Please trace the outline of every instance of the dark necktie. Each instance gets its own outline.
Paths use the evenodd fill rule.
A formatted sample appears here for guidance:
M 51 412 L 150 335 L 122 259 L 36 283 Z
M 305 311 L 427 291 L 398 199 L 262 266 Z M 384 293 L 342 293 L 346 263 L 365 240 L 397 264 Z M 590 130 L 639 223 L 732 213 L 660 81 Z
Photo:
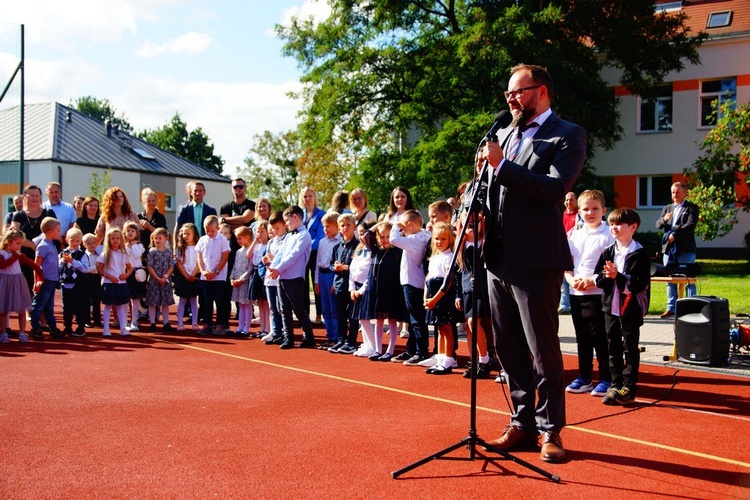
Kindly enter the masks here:
M 510 144 L 508 150 L 508 154 L 507 156 L 508 160 L 513 161 L 517 157 L 520 147 L 522 139 L 523 133 L 530 128 L 536 127 L 539 125 L 535 122 L 530 122 L 532 123 L 519 125 L 516 130 L 516 132 L 513 136 Z

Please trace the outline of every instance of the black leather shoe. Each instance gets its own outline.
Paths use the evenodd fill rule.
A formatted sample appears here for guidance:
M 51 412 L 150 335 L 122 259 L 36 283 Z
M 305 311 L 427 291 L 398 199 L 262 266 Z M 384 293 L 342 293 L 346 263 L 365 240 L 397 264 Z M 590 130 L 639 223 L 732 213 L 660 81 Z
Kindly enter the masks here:
M 303 339 L 298 346 L 300 348 L 315 348 L 316 344 L 314 339 Z

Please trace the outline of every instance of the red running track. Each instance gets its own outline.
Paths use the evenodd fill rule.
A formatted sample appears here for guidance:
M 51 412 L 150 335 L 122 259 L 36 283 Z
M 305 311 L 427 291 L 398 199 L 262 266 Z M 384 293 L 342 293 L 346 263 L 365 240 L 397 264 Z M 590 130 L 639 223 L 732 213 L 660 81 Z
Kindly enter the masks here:
M 480 461 L 436 460 L 392 480 L 390 473 L 465 438 L 469 427 L 469 382 L 458 374 L 440 377 L 425 375 L 423 369 L 312 350 L 280 350 L 256 340 L 201 338 L 185 334 L 142 334 L 104 339 L 96 330 L 85 339 L 0 344 L 4 381 L 0 401 L 0 495 L 4 498 L 382 498 L 594 498 L 609 495 L 626 498 L 750 498 L 750 448 L 746 443 L 750 412 L 750 381 L 741 378 L 642 364 L 638 403 L 624 408 L 608 407 L 587 394 L 566 396 L 569 425 L 562 434 L 569 458 L 562 464 L 545 464 L 534 450 L 513 454 L 562 478 L 559 485 L 513 462 L 499 460 L 500 469 Z M 500 385 L 488 379 L 478 381 L 477 429 L 481 438 L 496 438 L 510 415 Z M 575 378 L 576 359 L 566 355 L 566 379 Z M 467 452 L 459 449 L 453 456 L 465 459 Z

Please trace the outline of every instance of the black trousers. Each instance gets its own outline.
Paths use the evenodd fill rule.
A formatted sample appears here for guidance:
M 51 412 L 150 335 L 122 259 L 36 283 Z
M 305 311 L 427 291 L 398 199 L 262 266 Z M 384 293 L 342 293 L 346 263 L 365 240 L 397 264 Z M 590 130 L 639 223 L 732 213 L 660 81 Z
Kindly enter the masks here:
M 620 317 L 605 312 L 605 326 L 607 334 L 609 353 L 609 366 L 612 378 L 612 386 L 618 388 L 628 387 L 634 397 L 638 380 L 640 354 L 639 345 L 640 326 L 623 325 Z
M 84 329 L 88 318 L 88 303 L 82 299 L 86 296 L 85 285 L 82 281 L 71 288 L 62 287 L 63 319 L 65 329 L 72 329 L 73 318 L 75 318 L 78 329 Z
M 593 364 L 593 354 L 596 354 L 599 371 L 599 380 L 610 381 L 611 375 L 609 364 L 609 353 L 602 304 L 601 295 L 570 295 L 571 315 L 575 331 L 577 345 L 579 373 L 581 377 L 587 380 L 592 380 Z
M 229 319 L 226 315 L 226 308 L 224 302 L 230 302 L 230 297 L 225 296 L 226 282 L 222 280 L 215 280 L 213 281 L 201 281 L 204 301 L 205 314 L 204 319 L 206 325 L 213 326 L 214 324 L 224 326 L 228 325 Z M 216 323 L 213 322 L 213 314 L 214 306 L 216 311 Z
M 306 340 L 315 340 L 309 315 L 305 310 L 304 305 L 305 300 L 309 301 L 305 279 L 301 277 L 293 279 L 282 279 L 278 280 L 281 302 L 282 330 L 286 341 L 294 342 L 294 330 L 292 313 L 296 316 L 303 331 L 303 338 Z
M 559 432 L 566 424 L 563 360 L 558 336 L 559 320 L 557 311 L 563 274 L 562 270 L 523 269 L 508 263 L 501 251 L 487 258 L 489 295 L 496 349 L 501 364 L 508 376 L 511 396 L 514 408 L 511 423 L 526 429 Z
M 101 276 L 98 274 L 85 273 L 83 278 L 85 286 L 85 290 L 86 294 L 84 299 L 85 303 L 86 319 L 86 323 L 99 325 L 101 322 Z

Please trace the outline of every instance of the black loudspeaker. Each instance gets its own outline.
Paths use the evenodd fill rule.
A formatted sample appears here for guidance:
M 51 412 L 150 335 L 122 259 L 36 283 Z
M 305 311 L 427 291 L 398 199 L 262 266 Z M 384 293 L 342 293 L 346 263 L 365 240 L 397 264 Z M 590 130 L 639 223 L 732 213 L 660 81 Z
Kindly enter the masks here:
M 728 357 L 730 342 L 729 332 L 730 326 L 728 300 L 712 296 L 694 296 L 677 300 L 676 305 L 674 330 L 677 354 L 677 360 L 688 363 L 708 366 L 727 365 Z

